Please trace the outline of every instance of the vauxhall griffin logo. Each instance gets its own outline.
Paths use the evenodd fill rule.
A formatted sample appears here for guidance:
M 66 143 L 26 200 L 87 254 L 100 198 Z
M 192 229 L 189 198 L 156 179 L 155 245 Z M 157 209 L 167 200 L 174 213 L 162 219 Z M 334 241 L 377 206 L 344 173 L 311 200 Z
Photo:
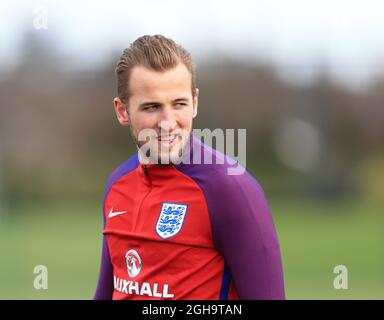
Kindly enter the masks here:
M 129 250 L 125 255 L 126 263 L 128 274 L 131 277 L 136 277 L 140 272 L 142 268 L 142 261 L 137 251 L 133 250 Z

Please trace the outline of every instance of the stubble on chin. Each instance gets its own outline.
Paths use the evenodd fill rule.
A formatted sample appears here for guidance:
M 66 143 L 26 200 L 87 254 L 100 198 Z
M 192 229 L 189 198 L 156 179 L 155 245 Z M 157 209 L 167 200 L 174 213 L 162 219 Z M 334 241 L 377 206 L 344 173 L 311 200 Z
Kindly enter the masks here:
M 190 141 L 190 137 L 192 130 L 183 132 L 181 142 L 177 146 L 177 150 L 168 149 L 167 147 L 159 147 L 157 136 L 148 136 L 145 141 L 139 141 L 138 136 L 134 133 L 134 129 L 130 126 L 129 128 L 131 137 L 137 148 L 139 153 L 139 157 L 144 163 L 151 164 L 173 164 L 177 165 L 181 162 L 185 153 L 188 148 Z M 151 144 L 152 148 L 149 149 L 154 152 L 142 152 L 142 147 L 147 144 Z

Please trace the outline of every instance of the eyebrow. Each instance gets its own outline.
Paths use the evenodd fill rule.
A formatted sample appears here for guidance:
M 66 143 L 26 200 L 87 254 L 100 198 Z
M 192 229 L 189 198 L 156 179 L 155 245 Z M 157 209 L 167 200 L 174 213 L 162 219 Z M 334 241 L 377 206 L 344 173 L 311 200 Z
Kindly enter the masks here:
M 139 105 L 141 108 L 154 105 L 162 105 L 162 103 L 155 101 L 152 101 L 148 102 L 144 102 Z M 181 98 L 177 98 L 172 101 L 173 103 L 176 102 L 185 102 L 189 101 L 189 99 L 185 97 L 179 97 Z
M 182 98 L 178 98 L 172 101 L 174 102 L 189 101 L 189 99 L 185 97 L 180 97 Z

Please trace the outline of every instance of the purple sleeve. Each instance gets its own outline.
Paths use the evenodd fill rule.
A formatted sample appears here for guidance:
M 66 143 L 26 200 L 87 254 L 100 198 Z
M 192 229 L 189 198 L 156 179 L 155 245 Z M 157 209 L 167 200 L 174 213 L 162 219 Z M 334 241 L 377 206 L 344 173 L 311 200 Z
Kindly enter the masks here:
M 190 167 L 182 167 L 182 171 L 191 177 L 198 184 L 205 194 L 211 221 L 214 242 L 217 249 L 224 257 L 226 264 L 223 280 L 224 284 L 219 299 L 228 299 L 228 284 L 232 277 L 240 299 L 255 300 L 276 300 L 285 299 L 283 272 L 279 242 L 269 208 L 263 190 L 254 178 L 247 172 L 238 176 L 228 176 L 224 171 L 227 166 L 221 166 L 201 165 L 196 171 Z
M 103 243 L 102 248 L 101 263 L 98 282 L 96 290 L 94 297 L 95 300 L 111 300 L 112 298 L 114 288 L 113 287 L 113 268 L 110 257 L 107 241 L 103 234 Z M 103 201 L 102 206 L 102 210 L 104 210 L 104 206 L 105 200 L 109 191 L 115 182 L 119 180 L 119 179 L 133 170 L 139 165 L 138 156 L 136 154 L 122 164 L 117 168 L 114 171 L 109 178 L 105 189 Z M 104 221 L 104 228 L 105 226 L 105 217 L 103 213 Z
M 214 236 L 218 248 L 222 253 L 231 272 L 240 299 L 269 300 L 285 299 L 283 272 L 279 242 L 267 202 L 262 189 L 255 180 L 248 174 L 232 178 L 232 183 L 222 183 L 219 197 L 217 192 L 209 201 Z
M 111 300 L 113 292 L 113 271 L 108 248 L 107 243 L 105 236 L 103 236 L 103 243 L 102 250 L 101 263 L 98 282 L 95 294 L 94 295 L 94 300 Z

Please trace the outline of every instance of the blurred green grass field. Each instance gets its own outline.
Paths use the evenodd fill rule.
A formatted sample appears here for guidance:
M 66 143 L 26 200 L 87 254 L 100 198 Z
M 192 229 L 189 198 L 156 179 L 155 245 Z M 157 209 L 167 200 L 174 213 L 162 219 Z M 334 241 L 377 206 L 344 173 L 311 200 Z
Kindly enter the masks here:
M 380 205 L 351 202 L 332 202 L 285 199 L 270 199 L 270 204 L 279 236 L 283 258 L 287 299 L 384 299 L 384 237 L 383 233 L 384 219 Z M 100 204 L 96 201 L 89 204 L 79 204 L 69 203 L 61 204 L 20 206 L 10 211 L 8 216 L 0 216 L 0 244 L 1 248 L 0 271 L 0 299 L 91 299 L 95 289 L 98 275 L 100 260 L 102 220 Z M 44 265 L 48 267 L 48 290 L 35 290 L 33 286 L 34 275 L 33 270 L 36 265 Z M 334 273 L 333 268 L 340 264 L 348 267 L 348 290 L 337 290 L 333 288 Z

